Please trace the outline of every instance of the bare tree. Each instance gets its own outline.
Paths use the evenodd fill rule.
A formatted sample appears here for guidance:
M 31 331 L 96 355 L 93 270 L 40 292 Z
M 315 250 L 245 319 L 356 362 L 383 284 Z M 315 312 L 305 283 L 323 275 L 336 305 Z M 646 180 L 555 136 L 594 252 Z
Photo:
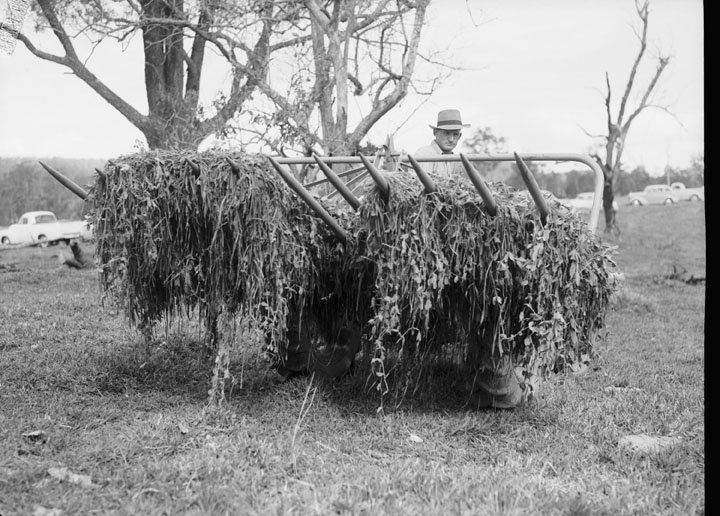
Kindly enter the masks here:
M 406 96 L 411 86 L 419 86 L 414 73 L 426 10 L 430 0 L 407 1 L 403 0 L 302 0 L 307 12 L 308 42 L 288 49 L 287 61 L 296 63 L 291 72 L 264 82 L 259 88 L 273 104 L 270 113 L 255 112 L 254 123 L 262 122 L 266 130 L 258 135 L 263 142 L 275 148 L 288 145 L 294 150 L 307 155 L 317 152 L 333 155 L 353 154 L 374 124 Z M 350 102 L 362 105 L 360 116 L 350 117 Z M 437 69 L 435 79 L 424 94 L 429 95 L 437 82 Z
M 128 0 L 121 2 L 106 0 L 38 0 L 35 6 L 39 29 L 50 28 L 61 45 L 63 53 L 57 54 L 38 48 L 29 35 L 18 33 L 17 38 L 36 56 L 68 68 L 143 133 L 150 148 L 195 148 L 210 135 L 222 133 L 239 113 L 258 112 L 253 106 L 259 91 L 271 100 L 270 120 L 286 132 L 280 138 L 300 136 L 306 149 L 318 141 L 317 132 L 310 123 L 314 110 L 319 109 L 322 128 L 321 146 L 332 152 L 354 148 L 375 122 L 406 95 L 412 76 L 425 11 L 429 0 L 336 0 L 254 0 L 239 2 L 228 0 Z M 88 65 L 89 55 L 79 56 L 74 44 L 76 36 L 87 35 L 97 44 L 110 38 L 124 44 L 139 32 L 142 36 L 144 55 L 144 81 L 148 108 L 146 114 L 125 100 L 92 72 Z M 371 73 L 373 85 L 379 82 L 371 109 L 347 135 L 347 109 L 349 84 L 368 92 L 369 86 L 360 86 L 354 72 L 367 64 L 365 60 L 373 55 L 361 51 L 360 46 L 375 38 L 374 47 L 382 49 Z M 231 72 L 230 84 L 211 105 L 201 105 L 200 86 L 209 47 L 219 55 Z M 297 81 L 285 92 L 277 91 L 270 78 L 274 75 L 298 78 L 307 76 L 303 60 L 283 62 L 273 56 L 306 55 L 313 63 L 314 83 L 307 93 Z M 391 69 L 389 53 L 397 54 L 398 34 L 406 35 L 398 69 Z M 409 15 L 415 15 L 409 29 L 404 26 Z M 250 120 L 253 128 L 261 117 Z
M 654 91 L 662 74 L 670 61 L 670 56 L 659 54 L 655 57 L 656 66 L 653 75 L 645 86 L 638 102 L 634 107 L 630 107 L 630 97 L 635 88 L 641 88 L 636 84 L 638 69 L 646 56 L 647 46 L 647 40 L 650 12 L 650 0 L 635 0 L 635 8 L 642 25 L 640 32 L 636 32 L 640 44 L 628 78 L 616 114 L 613 113 L 612 96 L 612 90 L 608 72 L 605 73 L 606 84 L 605 107 L 607 119 L 607 134 L 601 135 L 592 135 L 586 132 L 590 136 L 604 139 L 604 157 L 597 154 L 592 155 L 603 170 L 604 175 L 603 206 L 607 233 L 614 232 L 618 237 L 620 233 L 617 221 L 617 215 L 612 208 L 614 197 L 614 183 L 621 169 L 625 141 L 633 121 L 646 109 L 652 107 L 667 110 L 667 106 L 656 105 L 651 102 L 651 95 Z

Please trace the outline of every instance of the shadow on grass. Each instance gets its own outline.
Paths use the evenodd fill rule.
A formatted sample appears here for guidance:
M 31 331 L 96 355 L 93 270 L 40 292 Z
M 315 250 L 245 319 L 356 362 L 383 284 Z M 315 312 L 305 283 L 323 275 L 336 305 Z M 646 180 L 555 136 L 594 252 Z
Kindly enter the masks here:
M 131 343 L 121 347 L 116 347 L 95 358 L 98 374 L 94 382 L 98 390 L 105 393 L 119 394 L 131 391 L 143 391 L 154 390 L 187 396 L 191 401 L 202 401 L 206 398 L 212 371 L 212 360 L 209 356 L 201 339 L 194 339 L 187 336 L 175 335 L 147 345 Z
M 390 373 L 385 384 L 377 383 L 378 378 L 367 366 L 357 365 L 341 378 L 312 378 L 324 400 L 338 408 L 339 414 L 345 417 L 364 416 L 374 417 L 402 412 L 428 415 L 437 414 L 448 415 L 452 414 L 459 415 L 470 413 L 483 414 L 504 414 L 503 420 L 522 421 L 533 426 L 545 427 L 558 422 L 557 410 L 549 411 L 532 398 L 522 406 L 511 410 L 477 407 L 477 396 L 471 393 L 472 374 L 458 364 L 439 361 L 427 366 L 423 371 L 402 371 L 399 366 Z M 274 389 L 294 393 L 298 408 L 302 405 L 304 392 L 312 380 L 308 375 L 296 375 Z M 503 433 L 503 429 L 495 428 L 492 434 Z

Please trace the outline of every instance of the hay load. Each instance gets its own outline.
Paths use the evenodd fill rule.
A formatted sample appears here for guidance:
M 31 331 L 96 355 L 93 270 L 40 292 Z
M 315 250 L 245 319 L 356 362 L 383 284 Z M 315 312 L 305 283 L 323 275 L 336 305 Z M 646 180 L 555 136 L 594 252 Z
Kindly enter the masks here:
M 354 226 L 355 235 L 362 240 L 363 262 L 375 264 L 373 308 L 369 316 L 369 350 L 374 357 L 383 357 L 394 347 L 399 357 L 405 357 L 411 369 L 420 370 L 424 361 L 449 352 L 472 372 L 508 357 L 525 372 L 525 376 L 546 374 L 564 366 L 589 360 L 594 342 L 601 330 L 614 285 L 611 251 L 588 229 L 587 224 L 554 199 L 550 199 L 550 216 L 542 225 L 534 205 L 525 194 L 499 182 L 488 185 L 497 202 L 497 213 L 492 217 L 470 183 L 433 178 L 439 190 L 426 196 L 413 173 L 389 175 L 390 197 L 386 203 L 377 188 L 366 196 Z
M 389 199 L 369 179 L 358 211 L 321 201 L 347 234 L 345 245 L 284 183 L 265 157 L 223 152 L 191 153 L 152 152 L 121 157 L 108 165 L 90 194 L 91 218 L 95 226 L 103 289 L 121 302 L 130 322 L 145 331 L 163 317 L 185 315 L 199 308 L 219 358 L 215 366 L 227 370 L 218 318 L 244 316 L 265 332 L 280 364 L 287 372 L 313 370 L 330 376 L 344 372 L 355 356 L 385 394 L 393 382 L 392 368 L 403 381 L 420 383 L 422 369 L 447 359 L 468 373 L 509 361 L 536 376 L 588 359 L 604 325 L 604 317 L 613 288 L 611 251 L 579 219 L 555 201 L 544 225 L 527 197 L 503 184 L 489 184 L 499 209 L 492 217 L 471 184 L 437 178 L 438 192 L 425 195 L 416 176 L 405 172 L 388 173 Z
M 120 303 L 131 323 L 146 331 L 163 317 L 186 315 L 198 308 L 213 341 L 217 336 L 217 319 L 221 312 L 248 314 L 259 313 L 258 321 L 266 325 L 273 341 L 283 339 L 289 303 L 302 293 L 314 290 L 315 266 L 319 257 L 333 254 L 324 247 L 334 245 L 332 235 L 302 202 L 298 200 L 267 166 L 265 158 L 241 154 L 207 153 L 150 152 L 120 157 L 109 164 L 98 177 L 88 199 L 91 205 L 90 218 L 95 227 L 98 259 L 102 268 L 101 283 L 104 290 Z

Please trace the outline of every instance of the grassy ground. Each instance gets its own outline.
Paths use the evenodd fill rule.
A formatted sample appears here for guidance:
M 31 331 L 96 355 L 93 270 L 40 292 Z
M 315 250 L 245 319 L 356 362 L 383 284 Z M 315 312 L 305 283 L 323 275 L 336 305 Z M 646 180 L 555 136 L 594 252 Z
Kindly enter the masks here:
M 679 205 L 622 209 L 617 261 L 627 280 L 607 321 L 608 336 L 596 365 L 584 373 L 550 379 L 532 405 L 515 411 L 467 410 L 438 385 L 438 396 L 406 402 L 400 409 L 377 412 L 377 396 L 357 388 L 357 378 L 322 384 L 304 377 L 282 384 L 274 384 L 263 363 L 250 354 L 237 364 L 237 385 L 221 408 L 206 406 L 212 364 L 202 353 L 199 334 L 191 323 L 171 326 L 151 352 L 112 307 L 102 306 L 95 271 L 62 268 L 55 256 L 62 248 L 0 250 L 0 515 L 152 514 L 185 515 L 260 514 L 409 514 L 688 515 L 705 513 L 704 335 L 705 284 L 682 281 L 706 274 L 704 203 Z M 621 437 L 637 434 L 678 438 L 678 444 L 658 454 L 629 453 L 617 446 Z

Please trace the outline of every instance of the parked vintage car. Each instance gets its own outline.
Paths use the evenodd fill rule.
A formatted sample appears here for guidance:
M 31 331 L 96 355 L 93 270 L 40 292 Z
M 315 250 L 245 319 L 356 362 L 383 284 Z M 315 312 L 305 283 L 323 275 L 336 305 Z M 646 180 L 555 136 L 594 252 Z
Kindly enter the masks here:
M 588 212 L 592 209 L 594 198 L 594 192 L 585 192 L 577 194 L 576 198 L 563 200 L 565 205 L 569 207 L 574 212 Z M 619 208 L 617 201 L 613 200 L 613 210 L 617 212 Z M 603 210 L 602 201 L 601 199 L 600 209 Z
M 678 196 L 680 200 L 685 201 L 689 201 L 693 202 L 700 201 L 704 201 L 704 187 L 687 188 L 684 183 L 680 182 L 672 182 L 670 187 Z
M 679 202 L 680 199 L 676 191 L 672 189 L 669 185 L 663 184 L 647 185 L 642 192 L 630 192 L 628 196 L 628 201 L 631 206 L 640 206 L 652 204 L 671 204 Z
M 92 239 L 92 232 L 84 220 L 59 221 L 52 211 L 32 211 L 23 214 L 18 222 L 0 230 L 0 244 L 4 245 L 27 244 L 37 244 L 43 247 L 61 242 L 69 243 L 72 239 Z

